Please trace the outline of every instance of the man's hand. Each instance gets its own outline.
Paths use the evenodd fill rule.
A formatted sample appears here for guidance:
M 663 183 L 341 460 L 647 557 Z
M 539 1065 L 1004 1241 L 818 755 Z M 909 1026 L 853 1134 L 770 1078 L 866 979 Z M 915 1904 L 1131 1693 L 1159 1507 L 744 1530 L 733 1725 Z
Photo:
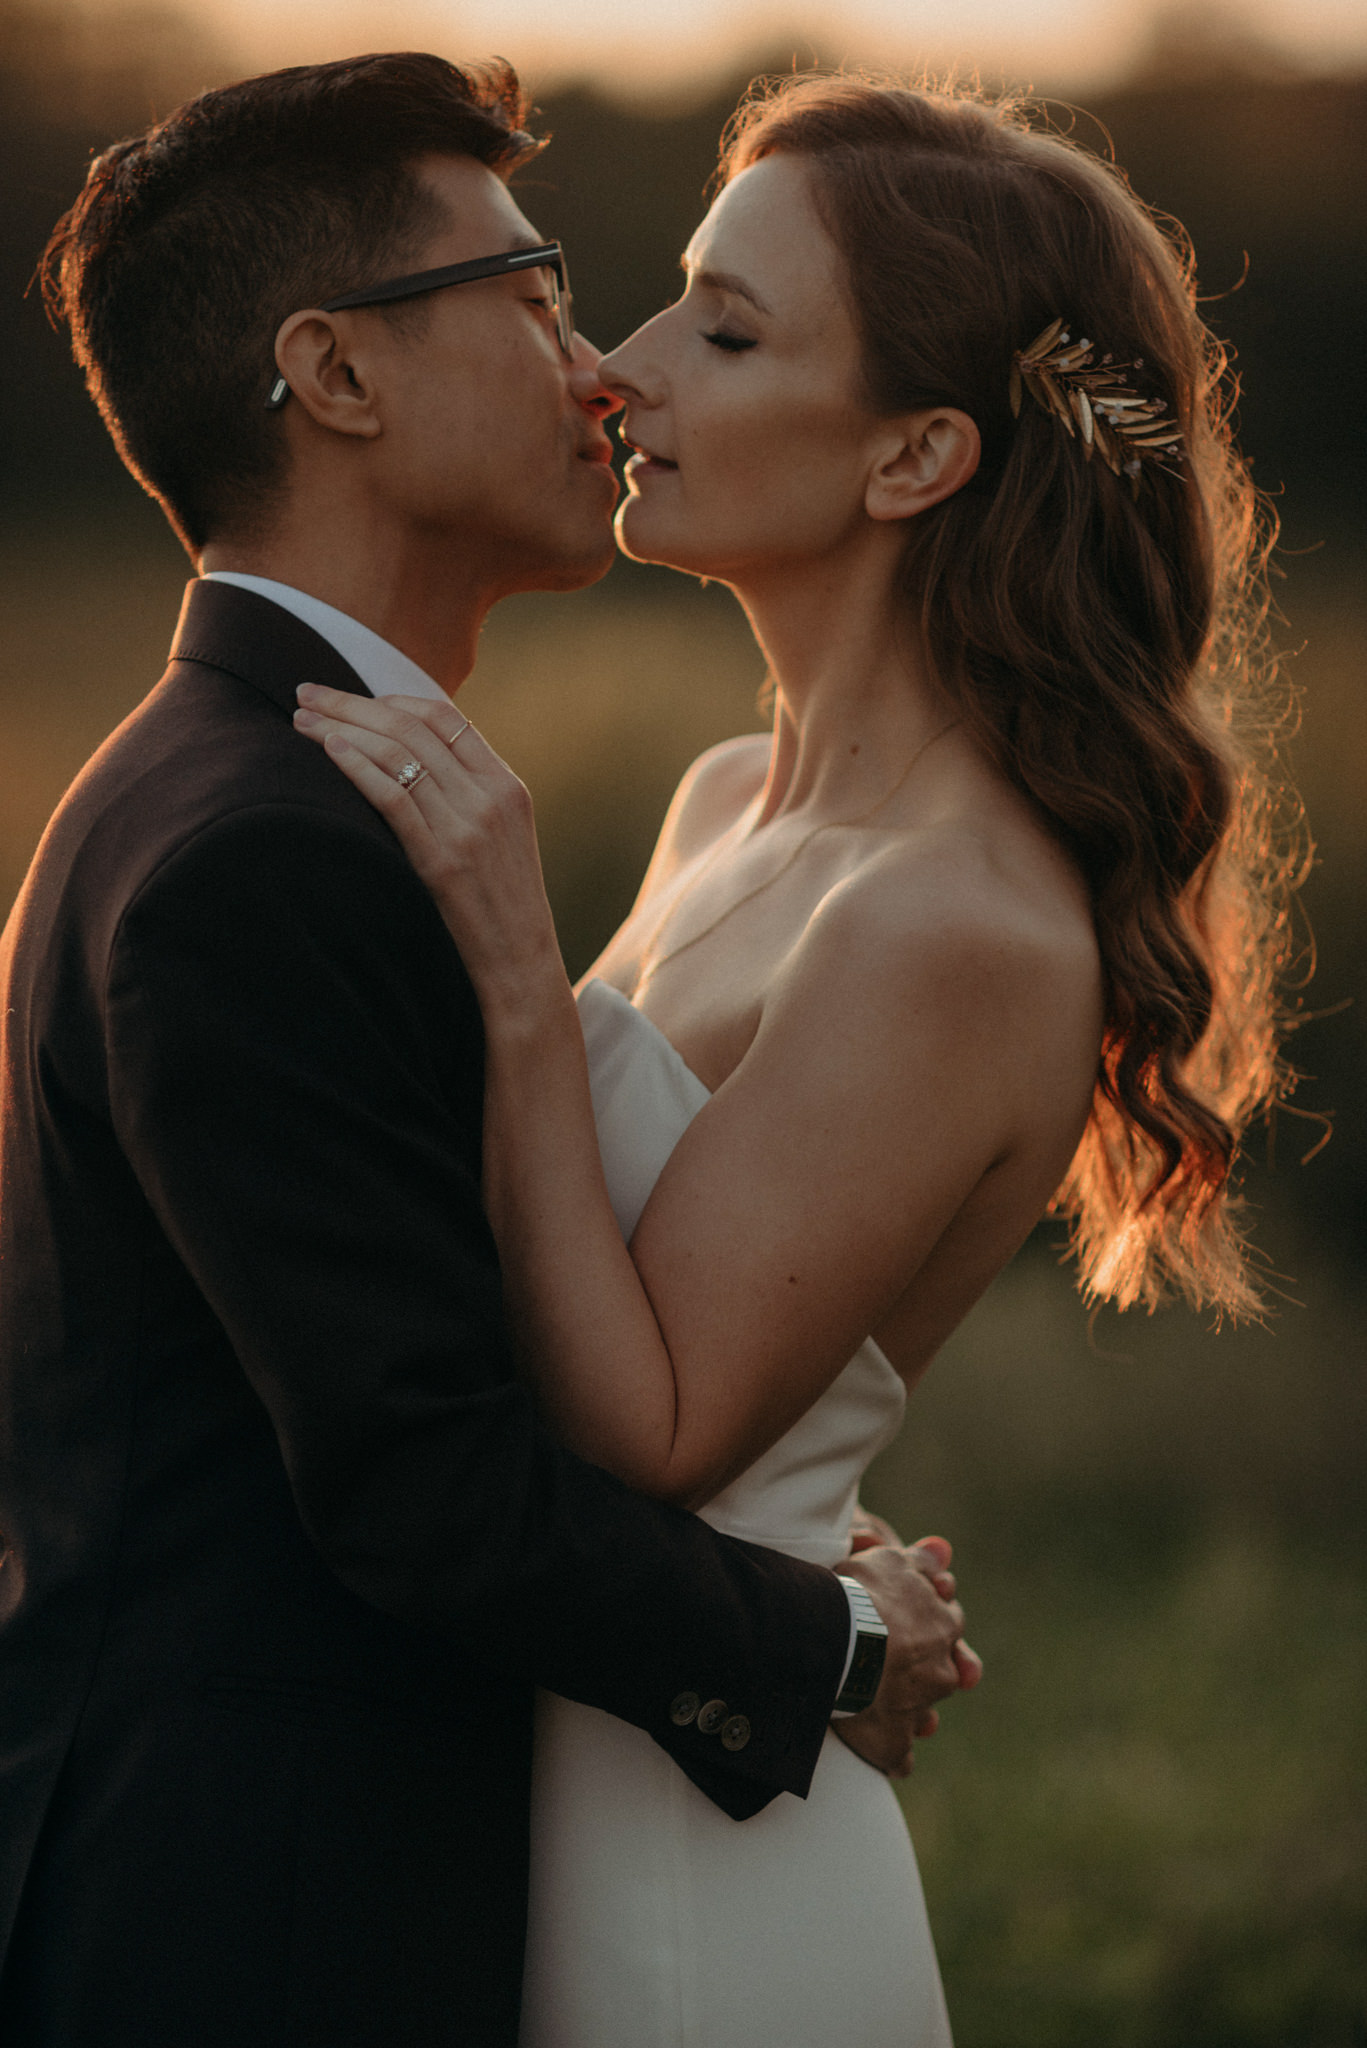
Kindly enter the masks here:
M 840 1568 L 864 1586 L 890 1631 L 882 1680 L 873 1705 L 859 1715 L 833 1723 L 836 1733 L 858 1754 L 888 1776 L 905 1776 L 913 1767 L 915 1738 L 934 1733 L 939 1721 L 933 1704 L 956 1690 L 976 1686 L 982 1674 L 981 1662 L 962 1640 L 964 1617 L 954 1593 L 950 1545 L 941 1538 L 929 1536 L 910 1549 L 880 1541 L 856 1549 Z
M 921 1567 L 946 1601 L 955 1598 L 957 1587 L 955 1575 L 948 1569 L 953 1555 L 951 1543 L 937 1534 L 920 1538 L 911 1548 L 921 1561 Z M 852 1517 L 850 1531 L 850 1556 L 881 1545 L 906 1549 L 900 1536 L 887 1521 L 857 1502 Z M 956 1663 L 960 1666 L 960 1689 L 971 1689 L 981 1680 L 983 1668 L 981 1660 L 962 1640 L 955 1648 Z M 927 1709 L 929 1725 L 915 1729 L 917 1735 L 933 1734 L 938 1726 L 938 1715 Z
M 857 1502 L 852 1516 L 850 1530 L 850 1550 L 853 1554 L 881 1545 L 903 1548 L 902 1539 L 889 1523 Z

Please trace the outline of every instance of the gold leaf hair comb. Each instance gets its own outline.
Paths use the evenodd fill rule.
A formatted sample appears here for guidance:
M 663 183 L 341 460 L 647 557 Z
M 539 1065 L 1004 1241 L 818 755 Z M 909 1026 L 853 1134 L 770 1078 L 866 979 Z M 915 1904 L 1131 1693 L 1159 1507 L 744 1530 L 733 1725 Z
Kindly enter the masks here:
M 1086 460 L 1097 450 L 1115 475 L 1126 474 L 1136 497 L 1142 465 L 1146 459 L 1166 469 L 1165 457 L 1181 462 L 1181 427 L 1167 417 L 1162 399 L 1141 397 L 1131 386 L 1128 373 L 1144 369 L 1143 359 L 1117 363 L 1109 353 L 1096 362 L 1094 345 L 1086 338 L 1073 342 L 1060 317 L 1043 330 L 1027 348 L 1015 351 L 1010 372 L 1010 401 L 1013 414 L 1019 418 L 1024 390 L 1028 390 L 1041 409 L 1054 415 L 1072 436 L 1080 440 Z

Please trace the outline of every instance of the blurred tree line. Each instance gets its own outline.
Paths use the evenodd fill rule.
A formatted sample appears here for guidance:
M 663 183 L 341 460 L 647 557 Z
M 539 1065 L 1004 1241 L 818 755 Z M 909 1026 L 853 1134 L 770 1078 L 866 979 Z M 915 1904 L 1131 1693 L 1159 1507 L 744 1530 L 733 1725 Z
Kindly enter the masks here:
M 1354 342 L 1367 328 L 1367 77 L 1306 76 L 1199 10 L 1156 15 L 1148 53 L 1123 85 L 1093 98 L 1085 112 L 1053 102 L 1051 119 L 1123 166 L 1142 197 L 1182 222 L 1196 245 L 1208 321 L 1232 350 L 1245 391 L 1239 406 L 1240 439 L 1282 515 L 1289 626 L 1280 639 L 1293 648 L 1325 596 L 1350 591 L 1364 531 L 1367 381 L 1356 373 Z M 235 64 L 176 12 L 139 7 L 94 21 L 69 0 L 0 0 L 0 362 L 0 518 L 8 526 L 94 517 L 136 524 L 146 516 L 71 365 L 64 337 L 50 330 L 31 279 L 49 228 L 78 189 L 91 154 L 199 90 L 234 76 Z M 591 80 L 546 93 L 536 126 L 554 136 L 553 148 L 521 175 L 520 198 L 535 223 L 567 244 L 582 328 L 604 344 L 620 338 L 678 293 L 678 258 L 700 214 L 722 127 L 747 79 L 740 75 L 685 103 L 631 100 Z M 1345 1115 L 1332 1146 L 1295 1188 L 1296 1210 L 1360 1264 L 1360 1219 L 1367 1210 L 1367 1135 Z M 1335 966 L 1316 983 L 1314 1002 L 1329 1007 L 1352 995 L 1363 850 L 1356 832 L 1310 889 L 1310 912 Z M 1297 1059 L 1318 1077 L 1307 1106 L 1347 1111 L 1361 1085 L 1365 1034 L 1353 1010 L 1307 1033 Z M 612 584 L 623 599 L 659 588 L 660 574 L 622 566 Z

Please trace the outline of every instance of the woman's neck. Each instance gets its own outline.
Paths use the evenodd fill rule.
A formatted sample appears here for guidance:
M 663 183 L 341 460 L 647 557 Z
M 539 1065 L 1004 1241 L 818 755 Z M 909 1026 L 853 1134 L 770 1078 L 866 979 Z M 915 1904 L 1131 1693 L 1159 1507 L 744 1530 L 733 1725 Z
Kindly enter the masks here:
M 755 826 L 799 813 L 813 821 L 852 817 L 892 792 L 907 762 L 954 716 L 948 701 L 929 676 L 909 617 L 894 597 L 884 563 L 868 563 L 864 571 L 790 574 L 733 585 L 768 663 L 775 687 L 775 720 L 769 767 Z

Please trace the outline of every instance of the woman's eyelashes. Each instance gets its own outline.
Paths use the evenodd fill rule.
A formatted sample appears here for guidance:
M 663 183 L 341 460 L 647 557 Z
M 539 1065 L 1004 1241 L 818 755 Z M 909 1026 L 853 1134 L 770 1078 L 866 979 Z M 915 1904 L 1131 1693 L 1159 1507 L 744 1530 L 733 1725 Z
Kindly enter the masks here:
M 757 345 L 754 337 L 747 337 L 722 328 L 704 332 L 703 338 L 712 346 L 726 353 L 739 353 L 750 349 Z

